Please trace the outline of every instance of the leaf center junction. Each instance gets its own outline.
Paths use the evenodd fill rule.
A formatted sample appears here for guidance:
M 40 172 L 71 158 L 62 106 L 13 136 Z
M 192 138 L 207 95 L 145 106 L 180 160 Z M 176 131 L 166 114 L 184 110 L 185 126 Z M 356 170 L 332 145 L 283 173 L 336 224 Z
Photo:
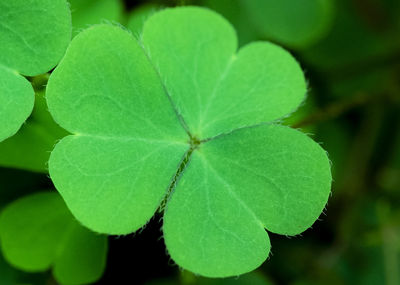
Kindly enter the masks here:
M 194 150 L 199 147 L 202 141 L 196 137 L 195 136 L 191 136 L 189 140 L 190 148 L 190 149 Z
M 190 136 L 190 140 L 189 138 L 188 143 L 190 147 L 183 157 L 174 176 L 173 177 L 169 186 L 168 189 L 166 196 L 161 205 L 159 209 L 161 211 L 164 209 L 167 202 L 170 196 L 177 184 L 180 178 L 188 164 L 190 160 L 190 158 L 193 152 L 200 146 L 203 141 L 194 136 Z

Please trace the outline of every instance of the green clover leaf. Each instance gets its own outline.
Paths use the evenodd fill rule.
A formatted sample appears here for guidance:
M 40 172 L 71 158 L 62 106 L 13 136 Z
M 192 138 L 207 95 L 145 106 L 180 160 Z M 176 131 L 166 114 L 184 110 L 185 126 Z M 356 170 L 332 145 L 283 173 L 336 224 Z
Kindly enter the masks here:
M 5 67 L 0 64 L 0 126 L 1 124 L 0 133 L 0 141 L 1 141 L 15 134 L 19 129 L 23 123 L 28 117 L 32 111 L 34 104 L 34 90 L 27 80 L 16 72 Z
M 12 1 L 0 0 L 0 36 L 1 42 L 0 51 L 0 141 L 1 141 L 15 134 L 32 111 L 34 103 L 34 92 L 32 86 L 22 75 L 33 76 L 47 72 L 56 65 L 64 53 L 70 40 L 71 30 L 71 22 L 69 9 L 66 0 L 16 0 Z
M 265 228 L 272 232 L 287 235 L 296 235 L 310 227 L 322 212 L 329 196 L 331 179 L 329 160 L 322 148 L 301 132 L 273 123 L 294 110 L 302 101 L 306 92 L 305 80 L 300 67 L 290 54 L 279 47 L 267 42 L 259 42 L 248 45 L 238 51 L 235 33 L 230 24 L 216 13 L 206 9 L 189 7 L 159 11 L 146 21 L 140 41 L 119 27 L 101 25 L 90 28 L 75 37 L 61 63 L 52 74 L 48 83 L 47 98 L 49 109 L 56 122 L 73 134 L 61 140 L 51 154 L 49 164 L 50 175 L 56 187 L 77 219 L 92 230 L 110 234 L 128 234 L 145 225 L 159 207 L 166 201 L 163 231 L 168 251 L 177 264 L 198 274 L 210 277 L 224 277 L 242 274 L 255 269 L 267 258 L 270 250 L 269 238 Z
M 105 266 L 107 247 L 107 241 L 106 237 L 91 232 L 80 225 L 73 217 L 58 194 L 50 192 L 41 192 L 20 199 L 8 205 L 2 212 L 0 216 L 0 242 L 5 259 L 15 267 L 28 272 L 44 271 L 53 266 L 53 273 L 58 282 L 62 284 L 85 284 L 96 281 L 102 274 Z

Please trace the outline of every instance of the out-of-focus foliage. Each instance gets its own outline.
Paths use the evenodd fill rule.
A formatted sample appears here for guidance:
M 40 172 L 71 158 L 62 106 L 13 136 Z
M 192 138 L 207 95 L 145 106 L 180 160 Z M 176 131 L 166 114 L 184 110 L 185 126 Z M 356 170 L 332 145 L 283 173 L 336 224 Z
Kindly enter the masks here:
M 126 27 L 135 35 L 137 36 L 141 33 L 144 23 L 147 19 L 149 17 L 154 13 L 159 10 L 163 8 L 162 7 L 158 5 L 153 3 L 148 3 L 150 4 L 145 4 L 136 8 L 130 13 Z
M 220 0 L 216 1 L 210 0 L 203 0 L 202 4 L 217 11 L 226 17 L 234 25 L 238 32 L 240 43 L 243 44 L 259 38 L 271 40 L 292 48 L 301 49 L 311 46 L 326 35 L 331 26 L 335 8 L 333 0 L 314 0 L 310 1 L 296 0 Z
M 6 205 L 22 196 L 30 194 L 43 187 L 47 184 L 48 180 L 45 176 L 40 174 L 5 168 L 0 168 L 0 213 Z M 0 284 L 9 285 L 25 285 L 29 284 L 34 285 L 44 285 L 49 278 L 49 273 L 35 273 L 35 274 L 23 272 L 13 267 L 4 259 L 3 254 L 0 249 Z
M 196 276 L 189 272 L 183 271 L 181 275 L 180 282 L 181 280 L 181 285 L 236 285 L 234 284 L 241 285 L 272 285 L 272 283 L 263 275 L 256 271 L 249 273 L 236 277 L 227 278 L 221 279 L 215 279 Z
M 246 12 L 250 22 L 254 24 L 256 30 L 263 36 L 294 48 L 303 48 L 312 45 L 324 36 L 330 27 L 333 16 L 334 9 L 333 4 L 333 0 L 313 0 L 309 1 L 299 0 L 240 0 L 242 7 Z
M 360 64 L 365 60 L 369 60 L 384 56 L 396 51 L 400 43 L 400 39 L 395 35 L 400 31 L 399 27 L 396 23 L 399 17 L 398 8 L 394 1 L 390 0 L 374 1 L 376 0 L 360 1 L 336 0 L 337 10 L 335 17 L 333 26 L 327 36 L 318 43 L 302 53 L 305 61 L 316 66 L 322 70 L 326 70 L 334 68 L 352 68 L 352 64 Z
M 221 14 L 233 24 L 238 35 L 238 39 L 241 46 L 252 41 L 257 38 L 257 34 L 258 34 L 250 20 L 248 16 L 243 9 L 240 0 L 221 0 L 217 1 L 211 0 L 203 0 L 199 2 L 205 6 L 216 11 Z
M 94 24 L 98 24 L 106 22 L 113 22 L 115 23 L 123 21 L 123 12 L 124 8 L 123 4 L 121 0 L 68 0 L 70 4 L 71 8 L 72 22 L 74 32 L 74 36 L 75 35 L 82 30 L 89 27 Z
M 4 259 L 0 251 L 0 281 L 2 285 L 41 285 L 45 284 L 47 278 L 46 274 L 31 274 L 20 271 L 10 266 Z
M 237 277 L 225 278 L 221 278 L 215 279 L 196 276 L 188 271 L 182 271 L 179 277 L 172 279 L 167 279 L 150 281 L 145 285 L 236 285 L 274 285 L 264 276 L 256 271 L 242 275 Z
M 52 267 L 55 278 L 62 284 L 84 284 L 95 281 L 101 276 L 105 266 L 105 260 L 107 249 L 106 237 L 95 234 L 78 224 L 72 216 L 59 195 L 53 192 L 41 192 L 20 199 L 8 205 L 2 212 L 0 216 L 0 243 L 4 256 L 9 263 L 22 270 L 29 272 L 39 272 L 44 271 Z

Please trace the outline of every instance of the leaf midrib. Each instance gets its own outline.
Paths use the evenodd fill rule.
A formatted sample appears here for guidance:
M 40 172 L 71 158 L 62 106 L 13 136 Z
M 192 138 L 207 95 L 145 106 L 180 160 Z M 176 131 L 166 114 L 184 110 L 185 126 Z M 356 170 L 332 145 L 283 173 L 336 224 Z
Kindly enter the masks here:
M 148 61 L 151 66 L 155 72 L 163 89 L 165 94 L 170 102 L 171 106 L 175 113 L 181 125 L 184 129 L 190 138 L 192 138 L 189 128 L 183 117 L 179 112 L 173 101 L 171 96 L 167 88 L 162 79 L 159 71 L 156 67 L 151 59 L 150 55 L 147 51 L 141 39 L 138 39 L 137 41 Z

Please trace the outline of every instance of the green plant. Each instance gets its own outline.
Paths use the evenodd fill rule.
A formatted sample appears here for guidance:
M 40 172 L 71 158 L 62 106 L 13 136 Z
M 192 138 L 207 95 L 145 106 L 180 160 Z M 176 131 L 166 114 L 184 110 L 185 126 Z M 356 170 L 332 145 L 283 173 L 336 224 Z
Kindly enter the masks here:
M 44 276 L 32 276 L 31 274 L 27 273 L 22 273 L 17 270 L 9 265 L 4 259 L 2 255 L 0 253 L 0 272 L 1 280 L 2 284 L 6 285 L 25 284 L 30 284 L 35 285 L 44 284 L 46 279 L 42 277 Z
M 65 130 L 61 129 L 54 121 L 48 112 L 46 102 L 44 96 L 44 88 L 36 91 L 34 108 L 30 116 L 15 135 L 0 143 L 0 165 L 4 167 L 10 167 L 40 172 L 47 173 L 47 163 L 51 151 L 57 141 L 68 134 Z
M 56 280 L 62 284 L 85 284 L 95 281 L 101 276 L 104 269 L 107 249 L 107 240 L 105 236 L 95 234 L 80 225 L 72 216 L 59 195 L 51 192 L 40 192 L 20 199 L 8 205 L 2 212 L 0 219 L 0 234 L 1 246 L 5 259 L 15 267 L 28 272 L 44 271 L 52 267 Z
M 164 236 L 168 251 L 177 264 L 184 268 L 204 276 L 219 277 L 238 275 L 256 269 L 267 257 L 270 250 L 269 238 L 264 228 L 272 232 L 285 235 L 296 235 L 310 227 L 322 212 L 330 193 L 331 173 L 328 159 L 321 147 L 302 133 L 278 124 L 277 120 L 291 112 L 301 103 L 306 92 L 304 76 L 297 62 L 282 48 L 266 42 L 253 43 L 237 51 L 236 35 L 230 24 L 213 12 L 202 8 L 186 7 L 165 10 L 155 14 L 146 21 L 140 39 L 136 39 L 129 33 L 118 27 L 107 25 L 94 26 L 77 35 L 71 43 L 63 60 L 50 77 L 47 90 L 47 103 L 55 121 L 72 134 L 61 140 L 52 152 L 49 163 L 50 176 L 69 208 L 78 220 L 94 231 L 110 234 L 128 234 L 144 226 L 158 208 L 164 211 Z
M 51 151 L 58 140 L 68 134 L 56 124 L 48 112 L 46 103 L 44 97 L 45 88 L 49 74 L 42 75 L 29 78 L 34 88 L 35 94 L 35 103 L 32 112 L 26 121 L 22 118 L 14 117 L 13 119 L 18 123 L 16 127 L 25 122 L 15 135 L 0 143 L 0 165 L 6 167 L 10 167 L 45 173 L 48 172 L 47 163 Z M 116 21 L 122 19 L 122 2 L 113 0 L 77 1 L 71 0 L 69 2 L 72 13 L 72 23 L 74 34 L 88 26 L 106 21 Z M 18 14 L 18 9 L 23 10 L 25 14 L 23 15 L 24 19 L 30 19 L 26 15 L 28 8 L 33 15 L 39 13 L 43 23 L 48 25 L 54 20 L 53 16 L 47 12 L 43 14 L 40 10 L 45 9 L 47 1 L 32 1 L 32 7 L 27 8 L 21 5 L 12 6 L 14 12 L 7 20 L 7 24 L 12 25 L 14 22 L 22 20 Z M 29 20 L 26 25 L 22 23 L 21 27 L 25 32 L 28 41 L 35 41 L 37 40 L 50 41 L 53 39 L 47 34 L 47 28 L 39 31 L 30 32 L 31 27 Z M 52 36 L 67 39 L 69 44 L 70 29 L 61 30 L 56 27 L 54 31 L 59 33 Z M 24 95 L 19 92 L 11 92 L 11 102 L 16 102 L 15 97 Z M 61 55 L 65 52 L 66 46 L 58 51 L 60 55 L 58 59 L 61 60 Z M 42 64 L 48 60 L 43 53 L 41 57 Z M 6 111 L 13 112 L 15 106 L 8 106 Z M 21 98 L 21 102 L 26 104 L 30 102 Z M 4 118 L 10 121 L 10 116 L 5 114 Z M 67 19 L 71 17 L 68 11 L 65 15 Z M 29 48 L 27 45 L 26 49 L 25 53 L 29 53 Z M 66 7 L 65 2 L 62 6 Z M 46 46 L 47 42 L 42 45 Z M 12 82 L 8 82 L 12 86 Z
M 34 105 L 34 92 L 30 83 L 21 75 L 28 76 L 38 75 L 48 71 L 56 65 L 63 55 L 70 40 L 71 32 L 71 21 L 68 6 L 66 0 L 30 0 L 29 4 L 22 0 L 9 1 L 1 0 L 0 5 L 0 37 L 1 41 L 0 52 L 0 141 L 14 135 L 31 113 Z M 49 25 L 53 28 L 48 29 Z

